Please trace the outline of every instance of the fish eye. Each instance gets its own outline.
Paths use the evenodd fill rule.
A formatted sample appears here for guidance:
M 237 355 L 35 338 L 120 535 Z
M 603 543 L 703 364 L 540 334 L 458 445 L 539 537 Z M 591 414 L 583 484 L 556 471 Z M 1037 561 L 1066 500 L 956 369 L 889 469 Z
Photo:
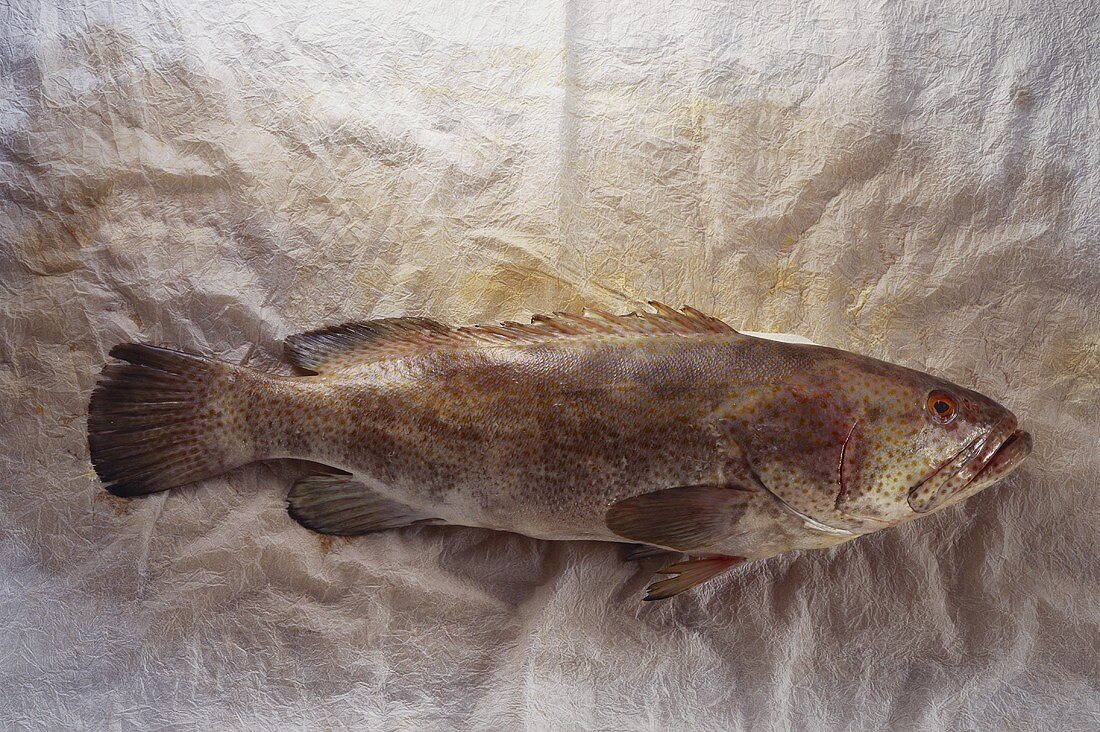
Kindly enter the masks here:
M 933 391 L 928 397 L 926 407 L 928 412 L 934 420 L 942 424 L 946 424 L 954 419 L 957 413 L 957 404 L 954 398 L 948 393 L 941 391 Z

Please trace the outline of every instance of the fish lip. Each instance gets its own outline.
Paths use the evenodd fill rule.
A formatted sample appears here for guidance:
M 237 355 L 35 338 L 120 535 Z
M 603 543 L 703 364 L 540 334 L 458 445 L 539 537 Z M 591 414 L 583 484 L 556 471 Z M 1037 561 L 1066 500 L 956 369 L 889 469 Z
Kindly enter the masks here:
M 998 423 L 987 433 L 975 455 L 968 460 L 964 461 L 955 475 L 968 471 L 974 471 L 963 487 L 969 486 L 991 463 L 996 454 L 1016 439 L 1017 427 L 1017 422 L 1014 416 L 1009 415 Z
M 942 486 L 954 480 L 961 475 L 970 474 L 950 493 L 956 496 L 972 486 L 991 464 L 997 454 L 1018 439 L 1022 439 L 1021 447 L 1026 444 L 1030 448 L 1030 435 L 1017 428 L 1017 421 L 1014 415 L 1008 414 L 989 430 L 972 441 L 909 491 L 908 500 L 911 508 L 918 513 L 925 513 L 929 508 L 920 509 L 914 503 L 914 498 L 921 489 L 932 481 L 936 481 Z M 1019 457 L 1013 467 L 1023 458 Z
M 1014 470 L 1031 453 L 1033 442 L 1030 433 L 1024 430 L 1016 429 L 1001 443 L 989 458 L 968 483 L 967 487 L 979 481 L 985 481 L 991 478 L 995 480 L 1006 475 Z

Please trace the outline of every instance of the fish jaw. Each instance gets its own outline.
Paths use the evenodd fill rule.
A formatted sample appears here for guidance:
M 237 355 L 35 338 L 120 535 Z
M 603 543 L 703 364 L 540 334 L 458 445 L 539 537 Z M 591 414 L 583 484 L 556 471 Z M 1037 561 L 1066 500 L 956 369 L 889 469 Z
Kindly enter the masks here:
M 1032 448 L 1032 439 L 1030 434 L 1018 428 L 1016 417 L 1009 413 L 989 431 L 972 442 L 930 476 L 910 491 L 908 501 L 910 508 L 918 514 L 927 513 L 935 508 L 954 503 L 998 481 L 1016 468 L 1029 455 Z
M 969 484 L 963 489 L 961 497 L 972 495 L 985 488 L 997 483 L 1019 467 L 1030 454 L 1033 448 L 1033 439 L 1029 432 L 1022 430 L 1015 430 L 997 449 L 989 460 L 971 480 Z

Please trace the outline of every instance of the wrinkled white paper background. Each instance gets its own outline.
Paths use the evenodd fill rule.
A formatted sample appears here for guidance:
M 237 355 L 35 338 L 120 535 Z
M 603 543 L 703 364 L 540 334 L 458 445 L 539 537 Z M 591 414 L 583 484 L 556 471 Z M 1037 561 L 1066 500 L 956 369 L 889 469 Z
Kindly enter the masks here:
M 0 714 L 18 729 L 360 728 L 367 729 L 1096 729 L 1100 721 L 1098 562 L 1100 363 L 1099 9 L 1091 3 L 896 3 L 786 0 L 770 3 L 531 2 L 527 3 L 253 2 L 57 3 L 15 0 L 0 7 L 0 624 Z M 110 345 L 133 339 L 168 344 L 266 368 L 282 368 L 280 338 L 294 331 L 355 318 L 409 314 L 471 324 L 593 304 L 625 311 L 650 298 L 707 309 L 743 329 L 798 332 L 821 342 L 933 371 L 1001 398 L 1036 436 L 1036 454 L 1005 484 L 952 511 L 827 552 L 776 558 L 662 605 L 639 602 L 646 576 L 610 545 L 547 543 L 477 530 L 425 529 L 333 542 L 301 529 L 286 516 L 283 499 L 301 464 L 252 466 L 194 487 L 127 504 L 104 495 L 90 467 L 85 440 L 85 403 Z

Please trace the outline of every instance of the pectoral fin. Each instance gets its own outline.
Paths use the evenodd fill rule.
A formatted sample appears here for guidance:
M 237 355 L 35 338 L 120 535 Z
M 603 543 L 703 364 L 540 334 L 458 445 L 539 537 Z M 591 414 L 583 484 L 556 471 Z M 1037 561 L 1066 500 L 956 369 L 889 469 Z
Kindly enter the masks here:
M 643 599 L 647 601 L 666 599 L 714 578 L 745 560 L 740 557 L 716 555 L 680 562 L 668 566 L 657 572 L 658 575 L 674 575 L 668 578 L 657 581 L 647 587 L 647 594 Z
M 403 504 L 381 496 L 349 475 L 320 474 L 303 477 L 294 484 L 288 496 L 288 509 L 291 517 L 304 526 L 320 533 L 349 536 L 425 523 L 438 523 L 442 521 Z
M 728 537 L 746 509 L 751 492 L 734 486 L 701 485 L 673 488 L 640 495 L 618 501 L 610 507 L 605 517 L 606 526 L 615 534 L 631 541 L 687 552 L 705 549 Z

